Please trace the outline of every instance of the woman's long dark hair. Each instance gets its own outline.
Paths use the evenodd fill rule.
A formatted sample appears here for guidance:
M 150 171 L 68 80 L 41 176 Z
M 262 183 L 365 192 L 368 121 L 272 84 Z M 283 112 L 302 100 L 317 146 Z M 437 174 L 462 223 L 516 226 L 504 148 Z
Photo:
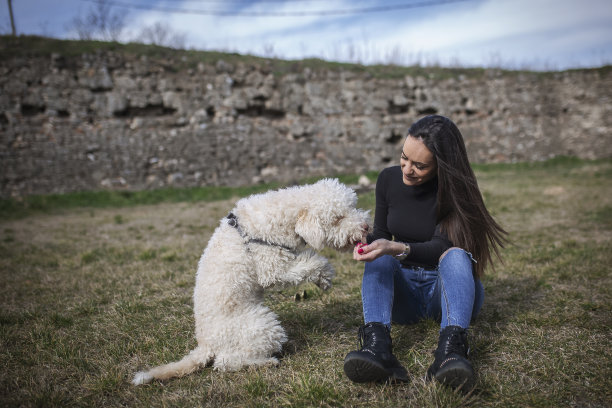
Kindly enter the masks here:
M 492 262 L 492 252 L 500 259 L 499 247 L 503 248 L 507 233 L 493 218 L 486 208 L 473 171 L 470 165 L 462 135 L 456 125 L 448 118 L 437 115 L 430 115 L 419 120 L 410 127 L 408 136 L 420 139 L 433 154 L 437 163 L 438 188 L 437 199 L 437 222 L 454 245 L 470 252 L 477 262 L 474 266 L 475 275 L 479 278 L 483 276 L 486 266 Z

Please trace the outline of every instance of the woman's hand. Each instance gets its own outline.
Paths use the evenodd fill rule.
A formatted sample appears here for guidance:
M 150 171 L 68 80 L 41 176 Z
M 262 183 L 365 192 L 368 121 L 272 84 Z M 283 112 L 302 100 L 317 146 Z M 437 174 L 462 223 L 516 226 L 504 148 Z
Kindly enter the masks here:
M 379 239 L 369 244 L 359 244 L 354 248 L 353 257 L 356 260 L 370 262 L 384 255 L 396 255 L 402 253 L 404 250 L 404 245 L 400 243 L 383 239 Z

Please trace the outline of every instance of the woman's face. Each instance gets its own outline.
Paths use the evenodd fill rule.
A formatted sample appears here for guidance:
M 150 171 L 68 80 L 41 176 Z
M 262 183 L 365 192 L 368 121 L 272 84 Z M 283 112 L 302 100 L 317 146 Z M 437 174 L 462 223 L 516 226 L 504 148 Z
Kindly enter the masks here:
M 425 145 L 422 140 L 413 137 L 409 135 L 406 139 L 402 149 L 400 165 L 403 175 L 402 179 L 405 185 L 414 186 L 422 184 L 433 178 L 437 173 L 437 167 L 434 155 Z

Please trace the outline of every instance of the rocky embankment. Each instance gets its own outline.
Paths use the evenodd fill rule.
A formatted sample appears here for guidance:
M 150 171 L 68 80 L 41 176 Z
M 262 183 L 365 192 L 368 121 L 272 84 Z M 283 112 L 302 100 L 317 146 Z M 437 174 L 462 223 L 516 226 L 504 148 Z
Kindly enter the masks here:
M 0 193 L 1 197 L 109 188 L 135 190 L 168 186 L 243 185 L 265 181 L 292 181 L 308 176 L 366 172 L 397 163 L 406 128 L 419 117 L 434 112 L 451 117 L 463 132 L 471 160 L 478 162 L 538 161 L 564 154 L 588 159 L 612 157 L 612 78 L 607 68 L 553 73 L 521 73 L 492 70 L 476 75 L 409 75 L 386 78 L 339 67 L 314 69 L 296 64 L 294 69 L 278 74 L 269 63 L 228 62 L 221 58 L 184 67 L 176 59 L 148 57 L 114 51 L 100 51 L 69 57 L 56 53 L 49 56 L 11 56 L 0 60 Z

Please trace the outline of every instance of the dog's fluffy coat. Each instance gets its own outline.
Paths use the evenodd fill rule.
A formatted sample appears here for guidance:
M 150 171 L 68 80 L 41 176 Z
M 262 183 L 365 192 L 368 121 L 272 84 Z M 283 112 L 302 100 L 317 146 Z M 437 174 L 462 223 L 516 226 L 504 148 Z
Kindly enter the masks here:
M 137 373 L 132 381 L 135 385 L 147 383 L 155 379 L 163 380 L 187 374 L 212 361 L 215 369 L 232 371 L 248 365 L 277 364 L 278 360 L 272 355 L 279 352 L 287 337 L 275 314 L 263 304 L 263 289 L 275 285 L 295 285 L 308 280 L 325 290 L 331 286 L 334 270 L 327 260 L 315 252 L 326 246 L 341 250 L 350 250 L 367 232 L 369 221 L 368 212 L 355 208 L 357 198 L 354 191 L 334 179 L 325 179 L 311 185 L 293 187 L 251 196 L 238 201 L 231 213 L 235 218 L 223 218 L 213 234 L 199 261 L 194 294 L 195 334 L 199 345 L 181 360 Z

